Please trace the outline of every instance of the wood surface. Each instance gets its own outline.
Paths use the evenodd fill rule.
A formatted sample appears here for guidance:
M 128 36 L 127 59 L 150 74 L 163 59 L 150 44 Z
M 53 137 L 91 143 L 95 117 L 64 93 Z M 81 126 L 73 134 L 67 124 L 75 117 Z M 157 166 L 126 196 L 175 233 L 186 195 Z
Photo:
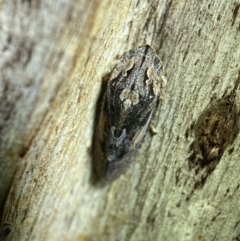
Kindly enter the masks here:
M 14 1 L 4 0 L 0 4 L 0 45 L 1 49 L 0 70 L 0 168 L 1 240 L 62 241 L 68 240 L 89 241 L 169 241 L 190 241 L 203 240 L 240 241 L 240 147 L 239 124 L 240 95 L 238 85 L 240 77 L 240 27 L 239 0 L 198 1 L 136 0 L 70 0 Z M 125 174 L 101 187 L 91 185 L 91 151 L 96 109 L 103 79 L 111 70 L 119 56 L 131 49 L 146 44 L 152 45 L 162 60 L 168 81 L 162 102 L 152 122 L 158 133 L 154 135 L 148 133 L 136 159 Z

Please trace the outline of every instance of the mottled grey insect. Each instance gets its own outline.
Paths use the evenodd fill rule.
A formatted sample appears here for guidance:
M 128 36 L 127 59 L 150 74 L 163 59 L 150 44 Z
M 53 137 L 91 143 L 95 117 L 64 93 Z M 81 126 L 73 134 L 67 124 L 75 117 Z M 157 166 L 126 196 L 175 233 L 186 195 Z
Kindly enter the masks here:
M 123 55 L 111 73 L 103 99 L 103 103 L 98 120 L 97 128 L 94 139 L 94 156 L 93 169 L 97 178 L 114 179 L 125 170 L 133 153 L 140 147 L 150 123 L 151 119 L 155 113 L 159 100 L 161 88 L 166 84 L 166 80 L 163 74 L 162 65 L 158 57 L 152 48 L 148 46 L 141 47 L 131 50 Z

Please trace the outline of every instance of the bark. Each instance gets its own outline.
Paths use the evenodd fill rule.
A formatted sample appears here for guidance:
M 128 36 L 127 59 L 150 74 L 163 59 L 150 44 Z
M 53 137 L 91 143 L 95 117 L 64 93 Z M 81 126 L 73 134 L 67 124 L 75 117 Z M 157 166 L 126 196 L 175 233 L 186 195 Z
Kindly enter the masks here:
M 240 240 L 240 176 L 238 121 L 239 111 L 239 76 L 240 51 L 239 38 L 240 30 L 239 1 L 196 1 L 139 0 L 127 1 L 94 0 L 2 1 L 1 9 L 0 114 L 0 172 L 1 240 L 85 240 L 132 240 L 177 240 L 181 241 L 196 240 Z M 125 174 L 101 187 L 91 185 L 91 149 L 95 115 L 103 77 L 110 71 L 118 56 L 131 49 L 146 44 L 151 45 L 161 57 L 168 79 L 164 97 L 153 121 L 157 134 L 153 136 L 148 134 L 135 160 Z

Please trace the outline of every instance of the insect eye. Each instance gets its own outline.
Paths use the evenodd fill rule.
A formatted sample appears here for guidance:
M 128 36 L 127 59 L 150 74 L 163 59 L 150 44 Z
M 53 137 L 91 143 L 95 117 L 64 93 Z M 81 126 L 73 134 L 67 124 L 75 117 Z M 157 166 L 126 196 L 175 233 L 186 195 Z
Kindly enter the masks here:
M 134 65 L 134 61 L 130 61 L 126 67 L 125 68 L 124 73 L 123 73 L 125 77 L 131 76 L 130 75 L 133 69 Z
M 129 77 L 131 74 L 133 70 L 133 68 L 128 68 L 130 69 L 126 69 L 124 73 L 124 76 Z
M 144 77 L 143 82 L 144 80 L 144 84 L 147 88 L 151 83 L 152 85 L 152 80 L 149 75 L 149 69 L 146 69 L 145 74 L 144 72 Z

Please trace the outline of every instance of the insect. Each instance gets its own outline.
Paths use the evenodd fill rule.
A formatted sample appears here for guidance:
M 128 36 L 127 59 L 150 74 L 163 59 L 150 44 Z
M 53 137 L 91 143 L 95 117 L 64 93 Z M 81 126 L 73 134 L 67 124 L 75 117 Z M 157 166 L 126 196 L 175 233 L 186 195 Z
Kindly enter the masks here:
M 154 115 L 158 104 L 161 89 L 166 84 L 166 80 L 164 76 L 161 62 L 153 49 L 148 45 L 128 51 L 122 55 L 118 63 L 113 70 L 108 81 L 107 87 L 103 97 L 103 103 L 101 109 L 96 132 L 95 137 L 93 170 L 98 178 L 113 179 L 119 176 L 128 166 L 133 153 L 140 147 L 150 123 L 151 119 Z

